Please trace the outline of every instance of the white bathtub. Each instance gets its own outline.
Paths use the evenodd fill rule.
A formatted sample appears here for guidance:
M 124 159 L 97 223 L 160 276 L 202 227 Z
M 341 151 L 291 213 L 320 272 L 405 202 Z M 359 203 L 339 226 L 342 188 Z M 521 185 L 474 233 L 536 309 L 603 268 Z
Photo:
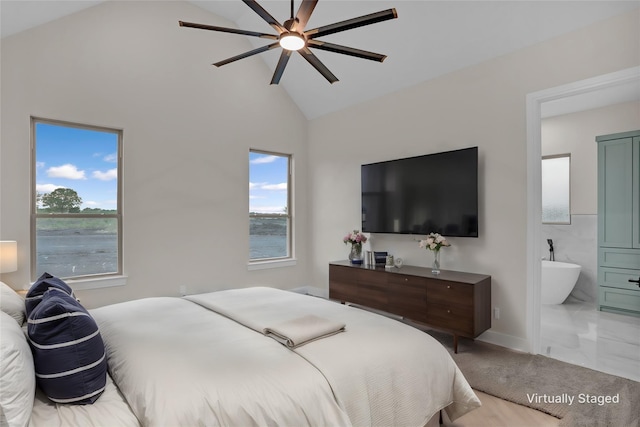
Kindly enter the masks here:
M 574 287 L 576 283 L 581 270 L 581 266 L 576 264 L 561 262 L 542 260 L 541 281 L 541 300 L 542 304 L 562 304 L 568 296 Z

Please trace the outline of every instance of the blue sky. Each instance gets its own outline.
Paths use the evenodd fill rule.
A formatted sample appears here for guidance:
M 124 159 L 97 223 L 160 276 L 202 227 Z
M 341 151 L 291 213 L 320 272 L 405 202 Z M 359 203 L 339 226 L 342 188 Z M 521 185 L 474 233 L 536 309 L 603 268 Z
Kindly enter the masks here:
M 40 193 L 49 193 L 57 188 L 70 188 L 76 191 L 83 201 L 81 208 L 117 209 L 117 153 L 118 135 L 115 133 L 69 127 L 44 123 L 36 123 L 36 191 Z
M 283 213 L 287 204 L 287 183 L 288 157 L 276 156 L 269 154 L 250 152 L 249 156 L 250 168 L 249 184 L 250 206 L 250 212 L 271 213 Z

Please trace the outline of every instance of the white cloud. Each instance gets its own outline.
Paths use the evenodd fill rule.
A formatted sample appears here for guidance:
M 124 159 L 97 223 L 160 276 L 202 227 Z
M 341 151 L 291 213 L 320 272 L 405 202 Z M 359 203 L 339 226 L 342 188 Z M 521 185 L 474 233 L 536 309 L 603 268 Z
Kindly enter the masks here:
M 260 182 L 258 183 L 254 182 L 250 182 L 249 185 L 249 189 L 252 190 L 277 190 L 275 191 L 283 190 L 287 190 L 287 183 L 270 184 L 267 182 Z
M 277 190 L 275 191 L 283 190 L 287 190 L 287 183 L 281 183 L 277 184 L 266 184 L 261 186 L 260 188 L 264 190 Z
M 77 169 L 76 165 L 68 164 L 63 164 L 65 165 L 50 167 L 47 171 L 47 176 L 55 178 L 63 178 L 77 180 L 82 180 L 86 179 L 85 172 Z
M 94 171 L 92 175 L 95 178 L 103 181 L 107 181 L 117 179 L 117 168 L 114 168 L 109 170 L 105 172 L 99 171 Z
M 113 163 L 117 163 L 117 153 L 112 153 L 104 156 L 103 159 L 106 162 Z
M 50 193 L 56 189 L 59 188 L 65 188 L 65 187 L 53 184 L 36 184 L 36 192 L 41 193 Z
M 259 157 L 250 161 L 251 164 L 262 164 L 271 163 L 277 160 L 280 157 L 272 155 L 267 155 L 269 156 L 265 156 Z

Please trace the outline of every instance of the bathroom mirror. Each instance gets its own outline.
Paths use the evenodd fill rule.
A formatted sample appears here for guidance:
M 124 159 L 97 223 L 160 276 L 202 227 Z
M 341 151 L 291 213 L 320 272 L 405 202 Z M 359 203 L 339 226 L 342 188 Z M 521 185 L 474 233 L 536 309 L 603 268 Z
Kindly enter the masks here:
M 543 156 L 541 173 L 542 181 L 542 224 L 571 224 L 570 207 L 570 154 L 559 154 L 561 155 Z

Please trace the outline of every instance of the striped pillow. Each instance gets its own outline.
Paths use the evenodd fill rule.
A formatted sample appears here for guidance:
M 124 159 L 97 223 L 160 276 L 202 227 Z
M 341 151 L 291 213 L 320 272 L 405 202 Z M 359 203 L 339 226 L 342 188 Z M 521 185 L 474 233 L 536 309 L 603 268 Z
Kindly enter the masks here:
M 55 289 L 63 292 L 70 296 L 74 297 L 73 291 L 64 281 L 45 272 L 33 283 L 26 295 L 25 302 L 26 316 L 29 318 L 30 314 L 41 301 L 44 293 L 51 289 Z
M 40 302 L 28 317 L 28 335 L 33 355 L 37 383 L 40 389 L 55 403 L 88 404 L 95 402 L 104 390 L 106 383 L 107 367 L 104 344 L 95 321 L 86 310 L 73 298 L 55 288 L 44 293 Z

